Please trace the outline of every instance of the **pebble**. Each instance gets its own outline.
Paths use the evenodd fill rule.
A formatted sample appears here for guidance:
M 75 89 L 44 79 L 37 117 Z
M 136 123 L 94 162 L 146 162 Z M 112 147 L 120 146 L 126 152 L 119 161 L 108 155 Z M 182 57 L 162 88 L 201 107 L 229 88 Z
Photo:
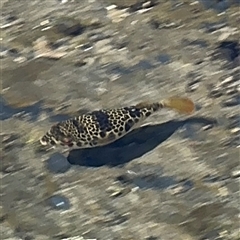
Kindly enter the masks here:
M 119 10 L 110 6 L 109 8 L 108 6 L 107 13 L 107 17 L 114 23 L 118 23 L 120 22 L 130 15 L 131 14 L 127 13 L 128 12 L 124 9 Z
M 240 132 L 240 128 L 238 127 L 232 129 L 229 131 L 233 134 L 237 134 L 238 136 Z
M 106 192 L 110 194 L 110 197 L 116 197 L 120 196 L 124 194 L 124 195 L 130 192 L 131 190 L 132 189 L 118 186 L 113 185 L 115 186 L 111 186 L 106 189 Z
M 87 63 L 87 61 L 80 59 L 82 60 L 78 60 L 74 62 L 74 66 L 78 67 L 82 67 L 86 65 Z
M 157 2 L 153 0 L 147 1 L 148 0 L 144 1 L 136 1 L 136 3 L 131 5 L 130 7 L 129 5 L 129 12 L 134 12 L 138 11 L 139 13 L 143 13 L 145 12 L 157 4 Z
M 48 20 L 49 19 L 45 20 L 41 22 L 40 21 L 40 26 L 44 26 L 49 24 L 51 22 Z
M 214 22 L 216 23 L 204 22 L 206 23 L 202 23 L 200 26 L 200 28 L 204 30 L 207 33 L 212 33 L 222 28 L 227 26 L 227 23 L 225 22 Z
M 240 169 L 238 169 L 231 172 L 231 177 L 235 178 L 239 178 L 240 176 Z
M 200 79 L 194 79 L 190 80 L 187 84 L 186 88 L 186 92 L 193 92 L 197 90 L 200 84 Z
M 239 136 L 237 136 L 233 137 L 226 138 L 222 140 L 221 139 L 220 145 L 224 147 L 230 147 L 239 148 L 240 146 L 240 140 Z
M 213 124 L 209 124 L 207 125 L 202 127 L 202 130 L 205 131 L 213 128 Z
M 207 174 L 209 175 L 204 176 L 202 180 L 204 182 L 202 183 L 213 184 L 219 184 L 221 182 L 225 182 L 223 181 L 227 180 L 228 177 L 227 176 L 223 176 L 213 175 L 215 174 L 211 175 Z
M 0 46 L 0 59 L 7 57 L 8 53 L 8 49 L 2 46 Z
M 46 37 L 45 36 L 38 38 L 33 44 L 33 49 L 35 53 L 35 58 L 42 58 L 40 57 L 54 59 L 59 59 L 66 55 L 67 53 L 66 51 L 60 50 L 55 50 L 51 48 L 48 42 Z
M 61 3 L 63 4 L 68 3 L 68 0 L 62 0 Z
M 195 46 L 201 48 L 205 48 L 209 46 L 208 42 L 205 40 L 200 39 L 194 40 L 184 39 L 183 38 L 182 43 L 185 47 L 191 46 Z
M 12 61 L 19 63 L 22 63 L 28 60 L 26 59 L 28 58 L 21 56 L 16 58 Z
M 54 49 L 54 50 L 62 47 L 62 48 L 66 47 L 67 43 L 68 45 L 68 40 L 66 36 L 65 38 L 61 38 L 52 43 L 51 44 L 51 48 Z
M 109 39 L 103 39 L 103 40 L 96 42 L 94 46 L 97 53 L 100 54 L 104 54 L 106 52 L 111 50 L 112 48 L 111 44 L 111 40 Z
M 19 57 L 20 55 L 19 50 L 15 48 L 12 48 L 8 49 L 8 55 L 12 57 Z
M 71 206 L 68 198 L 65 197 L 60 195 L 53 195 L 55 196 L 51 196 L 48 200 L 49 205 L 53 207 L 54 209 L 59 210 L 69 210 Z
M 234 61 L 234 59 L 238 57 L 240 54 L 240 49 L 239 45 L 237 41 L 223 41 L 218 45 L 217 50 L 220 55 L 223 58 L 229 61 L 229 62 Z
M 240 98 L 239 96 L 235 96 L 233 97 L 232 97 L 223 101 L 222 102 L 222 106 L 225 107 L 232 107 L 236 106 L 240 104 Z
M 231 34 L 231 32 L 224 32 L 218 37 L 218 41 L 223 41 L 227 39 L 227 37 L 228 39 Z
M 194 183 L 190 180 L 184 180 L 186 181 L 182 181 L 177 184 L 170 187 L 169 190 L 171 194 L 175 195 L 187 192 L 188 191 L 194 187 Z
M 101 33 L 96 32 L 98 33 L 90 33 L 88 34 L 88 38 L 91 42 L 95 42 L 103 40 L 109 37 L 110 36 L 104 35 L 104 34 L 100 32 Z
M 186 92 L 192 92 L 196 90 L 197 90 L 197 89 L 199 86 L 202 79 L 202 76 L 195 72 L 189 72 L 186 77 L 188 79 L 187 82 L 186 88 Z
M 113 5 L 115 4 L 111 5 L 110 5 L 106 7 L 106 10 L 109 11 L 114 9 L 117 8 L 117 5 Z
M 62 18 L 56 25 L 56 30 L 60 33 L 64 34 L 66 36 L 76 36 L 82 34 L 85 30 L 85 25 L 84 27 L 81 23 L 74 19 L 68 18 Z
M 93 49 L 93 45 L 91 43 L 88 43 L 80 45 L 81 50 L 83 50 L 85 52 Z
M 234 79 L 233 76 L 228 76 L 230 77 L 225 78 L 220 82 L 220 86 L 225 87 L 233 83 L 234 83 Z
M 46 162 L 46 166 L 49 171 L 53 173 L 64 173 L 68 171 L 70 169 L 71 165 L 68 161 L 66 157 L 63 155 L 59 153 L 53 153 Z
M 233 113 L 232 114 L 227 116 L 228 121 L 227 128 L 230 129 L 239 128 L 240 126 L 240 115 Z
M 229 195 L 229 192 L 227 187 L 223 186 L 222 186 L 218 188 L 218 196 L 225 197 Z
M 87 239 L 81 236 L 72 236 L 74 237 L 69 237 L 65 238 L 65 237 L 60 240 L 98 240 L 95 238 L 90 238 L 92 239 L 87 238 Z
M 18 19 L 14 16 L 10 16 L 9 18 L 5 19 L 5 21 L 1 21 L 4 23 L 2 24 L 1 22 L 0 29 L 6 29 L 11 27 L 15 25 L 19 25 L 24 23 L 24 20 L 22 19 Z
M 110 212 L 106 214 L 104 222 L 108 227 L 112 227 L 118 225 L 119 225 L 129 220 L 129 215 L 131 214 L 127 213 L 123 214 L 119 215 L 121 214 L 115 214 L 114 212 Z
M 151 19 L 148 23 L 149 23 L 150 27 L 155 30 L 155 29 L 159 29 L 160 25 L 161 25 L 160 21 L 159 21 L 155 19 Z
M 226 90 L 225 94 L 228 95 L 233 95 L 238 94 L 238 90 L 235 88 L 232 87 L 227 89 Z
M 146 240 L 161 240 L 158 238 L 153 236 L 149 236 L 144 239 Z
M 218 98 L 222 96 L 223 94 L 221 89 L 219 88 L 215 88 L 211 90 L 210 89 L 209 96 L 212 98 Z

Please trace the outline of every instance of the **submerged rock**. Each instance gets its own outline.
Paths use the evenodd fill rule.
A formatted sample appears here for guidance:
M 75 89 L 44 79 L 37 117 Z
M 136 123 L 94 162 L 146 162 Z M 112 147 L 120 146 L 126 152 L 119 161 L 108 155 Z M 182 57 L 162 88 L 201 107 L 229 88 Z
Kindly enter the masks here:
M 50 172 L 55 173 L 64 173 L 68 171 L 70 169 L 71 165 L 68 161 L 66 157 L 63 155 L 57 152 L 57 153 L 52 154 L 46 162 L 46 167 Z
M 71 206 L 68 198 L 65 197 L 60 195 L 53 195 L 55 196 L 51 196 L 48 200 L 49 205 L 55 209 L 58 210 L 69 210 Z
M 217 48 L 218 53 L 219 51 L 220 56 L 221 56 L 228 61 L 234 61 L 240 54 L 240 47 L 238 42 L 236 41 L 224 41 L 220 43 L 219 44 Z
M 55 26 L 56 30 L 60 33 L 66 36 L 75 36 L 79 35 L 83 33 L 85 29 L 85 26 L 79 22 L 79 21 L 72 18 L 65 18 L 67 17 L 59 19 Z

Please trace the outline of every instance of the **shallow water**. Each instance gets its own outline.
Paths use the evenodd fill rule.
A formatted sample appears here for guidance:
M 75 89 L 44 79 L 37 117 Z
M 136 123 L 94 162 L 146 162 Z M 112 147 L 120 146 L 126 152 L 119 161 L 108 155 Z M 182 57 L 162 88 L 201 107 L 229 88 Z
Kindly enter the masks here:
M 140 13 L 144 7 L 140 5 L 132 7 L 129 16 L 122 16 L 114 22 L 122 13 L 118 8 L 113 10 L 114 14 L 107 17 L 109 11 L 103 8 L 114 2 L 102 0 L 101 4 L 93 1 L 54 3 L 50 1 L 42 2 L 26 8 L 26 3 L 9 1 L 4 6 L 4 12 L 14 12 L 14 18 L 26 17 L 23 25 L 15 25 L 4 32 L 3 42 L 7 49 L 18 49 L 9 56 L 3 48 L 3 76 L 5 92 L 0 100 L 2 106 L 0 117 L 4 132 L 2 136 L 2 167 L 1 201 L 4 211 L 11 209 L 13 213 L 3 221 L 9 222 L 1 230 L 1 234 L 7 239 L 16 237 L 16 228 L 23 235 L 33 236 L 37 239 L 61 239 L 68 237 L 107 239 L 163 239 L 196 240 L 210 238 L 238 239 L 238 202 L 239 196 L 238 151 L 233 143 L 237 143 L 237 116 L 231 118 L 229 114 L 237 111 L 237 106 L 222 106 L 230 98 L 234 99 L 233 93 L 225 93 L 226 87 L 220 84 L 226 79 L 233 76 L 234 80 L 228 81 L 227 87 L 239 80 L 234 64 L 229 68 L 223 63 L 234 62 L 238 57 L 238 44 L 227 46 L 218 40 L 227 25 L 230 36 L 230 43 L 237 42 L 238 38 L 231 32 L 237 20 L 228 1 L 201 2 L 201 4 L 188 5 L 189 1 L 159 1 L 144 13 Z M 162 111 L 149 118 L 149 126 L 141 127 L 113 144 L 101 148 L 75 150 L 59 155 L 49 163 L 52 153 L 59 154 L 63 149 L 36 151 L 34 143 L 25 140 L 24 131 L 35 130 L 43 133 L 55 122 L 66 120 L 72 116 L 96 109 L 108 107 L 128 106 L 141 101 L 155 101 L 171 95 L 189 96 L 199 106 L 193 116 L 183 116 L 171 111 Z M 30 61 L 33 55 L 33 39 L 46 35 L 55 50 L 67 50 L 67 56 L 57 60 L 41 59 Z M 54 33 L 56 23 L 64 23 L 63 15 L 86 21 L 84 31 L 73 36 L 66 30 L 64 40 L 58 33 Z M 213 88 L 220 89 L 221 94 L 217 97 L 210 94 Z M 47 198 L 55 196 L 51 206 L 45 201 L 47 192 Z M 110 195 L 107 191 L 109 187 L 115 188 L 117 194 Z M 225 8 L 230 17 L 218 16 Z M 59 211 L 52 209 L 59 204 L 66 208 Z M 21 63 L 16 61 L 17 56 L 27 60 Z M 64 163 L 67 159 L 73 166 Z M 50 26 L 49 31 L 41 30 Z M 37 26 L 37 31 L 31 31 Z

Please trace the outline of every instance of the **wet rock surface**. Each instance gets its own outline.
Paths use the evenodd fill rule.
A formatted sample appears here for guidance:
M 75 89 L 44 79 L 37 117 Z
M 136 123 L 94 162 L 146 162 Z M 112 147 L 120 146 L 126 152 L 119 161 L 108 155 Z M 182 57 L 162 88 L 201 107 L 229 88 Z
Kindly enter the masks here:
M 42 1 L 36 0 L 32 2 L 3 0 L 0 4 L 2 11 L 0 30 L 1 36 L 0 58 L 1 64 L 1 75 L 0 118 L 2 131 L 0 135 L 1 147 L 0 152 L 1 198 L 0 219 L 1 223 L 0 236 L 4 239 L 99 239 L 103 240 L 120 239 L 186 239 L 191 240 L 210 239 L 239 240 L 239 143 L 239 98 L 240 83 L 239 64 L 239 1 L 137 1 L 112 1 L 108 0 L 94 1 Z M 130 105 L 147 100 L 155 101 L 172 95 L 189 96 L 196 104 L 196 113 L 192 116 L 180 116 L 174 112 L 163 110 L 149 118 L 146 125 L 140 127 L 121 139 L 104 147 L 66 151 L 60 148 L 54 150 L 40 147 L 38 140 L 54 123 L 95 109 Z

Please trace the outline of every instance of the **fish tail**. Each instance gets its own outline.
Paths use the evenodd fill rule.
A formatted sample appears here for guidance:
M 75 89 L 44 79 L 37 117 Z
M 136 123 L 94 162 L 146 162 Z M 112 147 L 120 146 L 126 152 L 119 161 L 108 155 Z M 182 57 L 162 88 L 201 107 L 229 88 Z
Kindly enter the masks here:
M 194 112 L 195 108 L 195 106 L 192 100 L 186 97 L 180 97 L 174 96 L 160 101 L 160 105 L 164 108 L 168 108 L 176 111 L 183 114 L 190 114 Z

